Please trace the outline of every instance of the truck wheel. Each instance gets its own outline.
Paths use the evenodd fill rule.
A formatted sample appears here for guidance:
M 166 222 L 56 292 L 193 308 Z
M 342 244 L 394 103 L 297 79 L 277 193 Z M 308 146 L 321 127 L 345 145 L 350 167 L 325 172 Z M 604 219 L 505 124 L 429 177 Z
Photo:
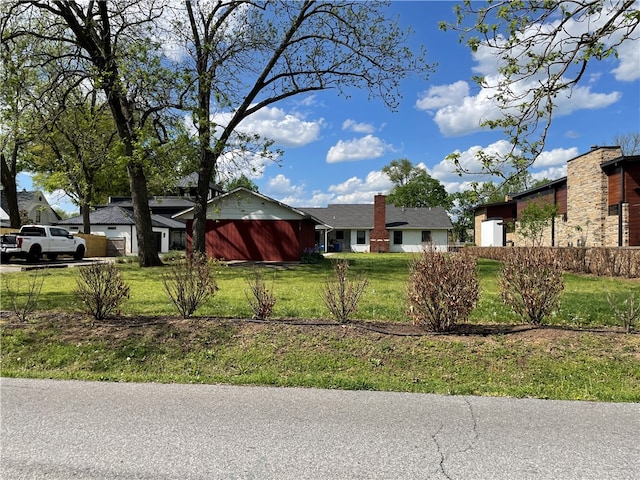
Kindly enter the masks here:
M 32 262 L 37 262 L 41 260 L 42 256 L 41 248 L 40 247 L 36 245 L 36 246 L 32 247 L 27 255 L 27 261 Z
M 85 252 L 85 247 L 81 245 L 77 248 L 77 249 L 73 256 L 74 260 L 82 260 L 84 256 Z
M 8 263 L 11 257 L 9 256 L 11 255 L 3 254 L 2 253 L 0 260 L 0 262 L 4 264 L 4 263 Z

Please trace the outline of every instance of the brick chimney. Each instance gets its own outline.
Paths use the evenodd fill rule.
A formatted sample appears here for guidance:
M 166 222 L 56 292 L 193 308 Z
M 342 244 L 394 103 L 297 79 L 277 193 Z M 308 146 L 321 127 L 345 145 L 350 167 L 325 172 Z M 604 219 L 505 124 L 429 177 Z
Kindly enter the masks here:
M 379 194 L 374 197 L 374 217 L 373 228 L 370 234 L 370 252 L 385 253 L 389 252 L 389 232 L 386 227 L 386 196 Z

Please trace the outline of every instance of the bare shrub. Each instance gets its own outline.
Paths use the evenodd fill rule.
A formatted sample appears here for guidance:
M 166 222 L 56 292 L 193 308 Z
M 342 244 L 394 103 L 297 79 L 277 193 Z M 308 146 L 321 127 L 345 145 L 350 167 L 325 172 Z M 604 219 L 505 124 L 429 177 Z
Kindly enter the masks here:
M 464 252 L 456 254 L 446 254 L 430 249 L 426 249 L 418 256 L 413 259 L 410 266 L 410 277 L 408 287 L 408 297 L 409 309 L 408 314 L 412 317 L 415 324 L 420 325 L 431 331 L 441 332 L 450 330 L 460 322 L 466 321 L 470 313 L 477 303 L 479 296 L 479 288 L 477 268 L 477 258 Z
M 332 316 L 341 323 L 347 323 L 352 315 L 357 312 L 358 304 L 363 294 L 369 283 L 367 278 L 360 277 L 352 279 L 347 279 L 347 272 L 349 268 L 349 262 L 345 259 L 331 259 L 335 277 L 327 279 L 323 293 L 323 299 Z
M 110 313 L 121 305 L 129 296 L 130 287 L 123 279 L 121 273 L 115 265 L 110 263 L 99 263 L 88 266 L 79 268 L 79 275 L 75 292 L 76 297 L 83 303 L 96 320 L 102 320 Z
M 564 282 L 561 265 L 556 259 L 554 253 L 549 249 L 519 247 L 510 249 L 506 252 L 499 280 L 502 299 L 516 313 L 529 323 L 538 325 L 559 306 L 560 296 L 564 288 Z
M 177 310 L 185 319 L 191 317 L 200 306 L 217 292 L 218 288 L 213 275 L 213 262 L 208 259 L 205 254 L 194 252 L 189 256 L 172 264 L 162 276 L 162 280 L 166 291 Z
M 16 315 L 21 322 L 25 322 L 30 314 L 34 311 L 37 306 L 45 276 L 46 271 L 41 269 L 35 269 L 28 275 L 3 275 L 3 279 L 5 294 L 3 300 L 3 304 L 8 303 L 11 309 Z
M 635 293 L 632 293 L 621 302 L 617 301 L 609 294 L 607 296 L 608 302 L 615 317 L 625 330 L 626 333 L 630 333 L 632 329 L 640 319 L 640 297 L 636 297 Z
M 246 294 L 248 302 L 253 312 L 253 319 L 265 320 L 271 317 L 276 301 L 273 291 L 273 281 L 270 287 L 265 282 L 262 269 L 255 268 L 252 275 L 247 278 L 247 283 L 249 288 Z M 275 271 L 274 276 L 275 279 Z

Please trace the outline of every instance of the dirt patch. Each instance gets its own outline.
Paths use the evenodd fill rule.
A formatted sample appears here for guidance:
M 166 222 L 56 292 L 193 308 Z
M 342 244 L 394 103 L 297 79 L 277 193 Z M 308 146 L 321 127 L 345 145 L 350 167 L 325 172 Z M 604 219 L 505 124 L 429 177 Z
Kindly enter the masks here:
M 326 330 L 339 330 L 343 335 L 356 336 L 430 337 L 457 340 L 499 336 L 505 336 L 521 338 L 534 342 L 545 342 L 552 340 L 577 338 L 586 332 L 612 336 L 623 335 L 624 331 L 619 328 L 581 329 L 565 327 L 498 324 L 461 324 L 449 332 L 438 333 L 430 332 L 419 326 L 408 323 L 357 320 L 346 324 L 339 324 L 332 320 L 304 319 L 290 319 L 263 321 L 248 319 L 209 317 L 195 317 L 187 320 L 175 315 L 155 316 L 130 316 L 114 317 L 101 321 L 97 321 L 87 314 L 52 311 L 35 312 L 26 323 L 21 322 L 13 312 L 0 311 L 0 325 L 3 329 L 24 328 L 37 328 L 54 326 L 60 330 L 61 338 L 69 342 L 80 342 L 90 339 L 116 340 L 141 334 L 163 337 L 179 331 L 181 335 L 190 332 L 196 333 L 203 329 L 228 326 L 237 326 L 245 333 L 264 331 L 266 328 L 289 327 L 311 331 Z

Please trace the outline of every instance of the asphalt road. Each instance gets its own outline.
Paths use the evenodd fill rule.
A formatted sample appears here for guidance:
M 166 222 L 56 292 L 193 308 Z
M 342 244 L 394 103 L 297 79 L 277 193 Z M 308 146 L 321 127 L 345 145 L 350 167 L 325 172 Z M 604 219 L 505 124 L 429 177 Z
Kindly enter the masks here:
M 602 479 L 640 479 L 640 404 L 615 404 L 374 392 L 193 385 L 128 384 L 38 380 L 2 379 L 0 384 L 1 404 L 1 473 L 3 479 L 323 479 Z

